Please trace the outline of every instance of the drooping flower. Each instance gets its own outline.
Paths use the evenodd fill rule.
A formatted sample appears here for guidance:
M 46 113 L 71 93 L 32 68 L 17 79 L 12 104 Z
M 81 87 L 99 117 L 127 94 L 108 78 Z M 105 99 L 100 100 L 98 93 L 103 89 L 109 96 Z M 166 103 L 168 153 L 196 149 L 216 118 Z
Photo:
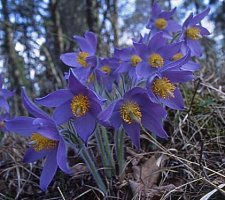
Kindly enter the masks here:
M 167 38 L 171 38 L 171 33 L 180 31 L 181 30 L 181 26 L 178 23 L 171 19 L 174 14 L 176 10 L 176 8 L 170 11 L 162 11 L 159 4 L 155 2 L 154 2 L 152 7 L 152 11 L 151 16 L 146 27 L 146 28 L 151 29 L 151 36 L 154 36 L 157 32 L 161 31 L 163 32 L 163 36 Z
M 71 173 L 67 165 L 66 152 L 66 145 L 63 139 L 60 135 L 54 120 L 32 102 L 28 98 L 24 89 L 22 91 L 22 97 L 23 103 L 26 109 L 33 117 L 20 116 L 9 120 L 5 120 L 5 126 L 7 130 L 14 132 L 23 136 L 30 137 L 31 141 L 30 146 L 26 153 L 24 157 L 24 162 L 28 163 L 33 162 L 39 159 L 46 157 L 46 160 L 41 174 L 40 181 L 40 188 L 45 191 L 52 180 L 56 172 L 58 167 L 65 173 Z
M 118 74 L 116 71 L 117 67 L 118 69 L 118 65 L 119 65 L 117 60 L 112 58 L 106 58 L 102 59 L 100 58 L 98 62 L 98 63 L 97 67 L 95 71 L 98 81 L 98 83 L 102 85 L 103 88 L 107 88 L 105 89 L 110 92 L 112 91 L 113 82 L 118 80 Z
M 204 17 L 209 13 L 210 9 L 208 8 L 199 14 L 195 16 L 194 17 L 192 12 L 183 24 L 181 37 L 180 38 L 182 41 L 183 39 L 185 40 L 185 44 L 190 48 L 192 57 L 193 56 L 200 56 L 202 55 L 202 51 L 200 43 L 200 40 L 203 36 L 208 35 L 211 33 L 205 28 L 199 24 Z
M 166 138 L 167 134 L 163 128 L 162 124 L 162 120 L 166 117 L 166 112 L 161 106 L 150 101 L 150 100 L 145 89 L 138 87 L 134 87 L 134 88 L 125 93 L 122 99 L 114 101 L 107 109 L 100 113 L 99 118 L 102 122 L 106 124 L 108 123 L 117 130 L 122 125 L 125 131 L 131 139 L 134 145 L 138 148 L 140 148 L 140 131 L 141 125 L 156 135 L 162 138 Z
M 7 101 L 7 99 L 13 96 L 14 94 L 15 93 L 10 91 L 6 89 L 1 88 L 3 87 L 3 84 L 2 77 L 0 74 L 0 110 L 4 110 L 2 111 L 9 113 L 9 105 Z
M 63 63 L 73 68 L 73 70 L 82 82 L 85 82 L 93 69 L 96 65 L 96 58 L 95 56 L 97 44 L 97 40 L 96 35 L 92 32 L 86 32 L 83 37 L 78 36 L 74 36 L 74 39 L 78 44 L 80 48 L 77 52 L 71 52 L 63 54 L 60 57 Z
M 172 69 L 168 69 L 163 71 L 160 72 L 162 73 L 155 73 L 151 75 L 148 79 L 146 83 L 146 88 L 149 96 L 152 102 L 159 103 L 161 103 L 173 109 L 178 109 L 176 110 L 184 109 L 184 104 L 182 95 L 179 89 L 175 84 L 178 83 L 186 82 L 194 79 L 194 77 L 192 71 L 188 71 L 176 70 Z
M 97 116 L 101 110 L 101 103 L 102 103 L 100 99 L 93 91 L 89 89 L 79 82 L 73 71 L 70 70 L 68 80 L 68 89 L 64 89 L 58 90 L 44 97 L 36 99 L 36 102 L 44 106 L 49 107 L 56 107 L 56 108 L 53 114 L 53 117 L 57 124 L 60 125 L 67 122 L 71 119 L 77 133 L 82 139 L 86 143 L 89 137 L 95 129 L 96 124 Z
M 117 73 L 128 73 L 129 77 L 133 80 L 137 79 L 136 68 L 138 64 L 142 61 L 142 59 L 138 54 L 135 49 L 136 48 L 130 47 L 126 48 L 120 49 L 115 49 L 114 57 L 118 59 L 120 62 L 120 64 L 117 70 Z
M 134 43 L 134 46 L 138 54 L 141 58 L 142 62 L 138 63 L 136 71 L 138 76 L 141 78 L 146 78 L 155 73 L 158 71 L 164 70 L 168 68 L 173 68 L 180 66 L 184 64 L 188 61 L 189 57 L 186 55 L 182 58 L 176 61 L 171 60 L 172 56 L 179 51 L 183 42 L 180 42 L 168 45 L 165 38 L 163 38 L 162 32 L 159 32 L 152 37 L 149 43 L 149 45 L 147 45 L 140 43 Z

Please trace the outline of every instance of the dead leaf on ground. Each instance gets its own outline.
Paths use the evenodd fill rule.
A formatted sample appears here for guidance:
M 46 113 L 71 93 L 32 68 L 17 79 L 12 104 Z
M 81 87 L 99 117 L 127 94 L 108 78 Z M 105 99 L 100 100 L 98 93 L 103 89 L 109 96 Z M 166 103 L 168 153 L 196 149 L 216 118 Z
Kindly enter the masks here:
M 165 164 L 165 160 L 168 159 L 163 155 L 161 155 L 158 159 L 154 156 L 152 156 L 146 161 L 141 165 L 132 167 L 133 171 L 133 176 L 136 180 L 135 181 L 131 180 L 129 182 L 132 191 L 134 196 L 140 195 L 144 194 L 148 196 L 148 199 L 153 197 L 157 195 L 158 196 L 163 194 L 167 189 L 170 190 L 171 188 L 175 188 L 175 186 L 171 184 L 170 185 L 162 186 L 156 186 L 159 181 L 162 166 Z

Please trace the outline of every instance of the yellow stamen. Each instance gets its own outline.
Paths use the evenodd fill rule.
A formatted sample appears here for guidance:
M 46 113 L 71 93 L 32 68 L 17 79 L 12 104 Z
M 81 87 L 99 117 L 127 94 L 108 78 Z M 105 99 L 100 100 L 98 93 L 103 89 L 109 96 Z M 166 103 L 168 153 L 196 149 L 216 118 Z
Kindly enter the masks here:
M 159 67 L 162 67 L 164 64 L 164 59 L 161 57 L 162 56 L 156 53 L 154 53 L 151 55 L 150 56 L 148 60 L 148 63 L 153 67 L 157 67 L 155 68 Z
M 72 101 L 71 102 L 71 108 L 73 113 L 76 117 L 80 117 L 87 113 L 88 112 L 90 107 L 90 103 L 88 97 L 81 94 L 78 95 L 73 97 Z
M 126 123 L 131 124 L 133 122 L 140 122 L 142 115 L 141 110 L 140 112 L 140 108 L 138 104 L 133 102 L 127 102 L 123 104 L 120 109 L 120 114 L 122 118 Z
M 110 74 L 111 72 L 111 68 L 107 65 L 105 65 L 101 67 L 101 71 L 107 73 L 105 74 Z
M 158 29 L 162 30 L 166 28 L 168 24 L 166 20 L 163 18 L 158 18 L 157 20 L 156 18 L 155 25 Z
M 33 133 L 31 137 L 31 139 L 33 146 L 34 150 L 37 152 L 44 150 L 50 150 L 56 148 L 56 147 L 58 143 L 58 141 L 47 138 L 38 133 Z
M 155 95 L 157 95 L 165 99 L 165 98 L 174 97 L 174 91 L 176 87 L 165 77 L 161 78 L 163 79 L 157 79 L 153 82 L 152 89 Z
M 174 61 L 176 61 L 182 58 L 183 56 L 183 54 L 182 53 L 178 53 L 176 54 L 172 57 L 173 62 Z
M 91 73 L 88 78 L 87 82 L 89 83 L 94 81 L 95 79 L 95 75 L 92 73 Z
M 191 27 L 186 30 L 186 34 L 187 38 L 194 40 L 198 40 L 201 39 L 202 36 L 201 35 L 200 30 L 196 27 Z
M 77 61 L 80 65 L 84 67 L 88 67 L 88 63 L 86 62 L 86 58 L 90 55 L 86 52 L 79 52 L 77 56 Z
M 130 60 L 131 61 L 131 65 L 134 67 L 136 67 L 138 63 L 142 61 L 142 59 L 137 55 L 133 55 Z

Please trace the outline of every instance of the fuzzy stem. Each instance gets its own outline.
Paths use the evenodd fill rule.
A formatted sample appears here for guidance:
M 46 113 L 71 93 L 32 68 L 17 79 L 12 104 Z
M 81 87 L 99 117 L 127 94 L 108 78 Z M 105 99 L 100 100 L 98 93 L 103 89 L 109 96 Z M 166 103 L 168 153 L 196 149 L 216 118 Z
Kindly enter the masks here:
M 105 196 L 107 193 L 107 189 L 97 169 L 93 158 L 90 153 L 88 149 L 80 138 L 73 133 L 72 131 L 68 130 L 64 130 L 60 133 L 64 136 L 65 140 L 71 143 L 76 145 L 76 147 L 72 146 L 76 151 L 79 150 L 79 153 L 82 158 L 89 169 L 98 187 L 102 192 Z
M 112 156 L 110 152 L 110 150 L 108 138 L 106 132 L 107 131 L 102 128 L 98 127 L 98 128 L 95 134 L 96 135 L 96 139 L 98 144 L 99 152 L 101 156 L 103 164 L 105 171 L 107 177 L 111 179 L 112 177 L 112 171 L 113 167 Z

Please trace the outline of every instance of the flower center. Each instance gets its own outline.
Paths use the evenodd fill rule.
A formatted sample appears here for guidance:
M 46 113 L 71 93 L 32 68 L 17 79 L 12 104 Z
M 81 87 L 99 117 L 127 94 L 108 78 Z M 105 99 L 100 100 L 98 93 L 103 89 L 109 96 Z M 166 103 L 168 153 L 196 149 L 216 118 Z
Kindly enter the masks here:
M 38 133 L 33 133 L 31 137 L 31 139 L 33 146 L 34 150 L 37 152 L 44 150 L 50 150 L 56 148 L 56 147 L 58 143 L 58 141 L 47 138 Z
M 174 91 L 176 87 L 165 77 L 161 78 L 163 79 L 157 79 L 153 82 L 152 89 L 155 95 L 157 95 L 165 99 L 166 98 L 170 97 L 174 97 Z
M 153 67 L 162 67 L 164 65 L 164 61 L 162 57 L 158 54 L 157 53 L 153 53 L 152 56 L 151 54 L 148 60 L 148 63 Z
M 178 53 L 176 54 L 172 57 L 173 62 L 174 61 L 176 61 L 182 58 L 183 56 L 183 54 L 182 53 Z
M 138 63 L 142 61 L 142 60 L 138 55 L 134 55 L 130 58 L 131 64 L 133 67 L 136 67 Z
M 72 101 L 71 102 L 71 108 L 73 113 L 76 117 L 80 117 L 87 113 L 89 111 L 90 103 L 88 97 L 80 94 L 78 95 L 73 97 Z
M 107 73 L 105 74 L 110 74 L 111 72 L 111 68 L 107 65 L 101 67 L 101 71 Z
M 120 109 L 120 114 L 122 118 L 126 123 L 131 124 L 133 122 L 139 122 L 141 120 L 142 114 L 140 110 L 140 108 L 138 104 L 133 102 L 127 102 L 123 104 Z
M 186 30 L 186 34 L 187 38 L 194 40 L 198 40 L 201 39 L 202 35 L 201 37 L 200 30 L 196 27 L 191 27 Z
M 156 18 L 155 25 L 158 29 L 162 30 L 166 28 L 168 23 L 167 22 L 164 18 L 158 18 L 157 20 Z
M 79 52 L 77 56 L 77 61 L 80 65 L 84 67 L 88 67 L 88 63 L 86 62 L 86 58 L 90 55 L 86 52 Z

